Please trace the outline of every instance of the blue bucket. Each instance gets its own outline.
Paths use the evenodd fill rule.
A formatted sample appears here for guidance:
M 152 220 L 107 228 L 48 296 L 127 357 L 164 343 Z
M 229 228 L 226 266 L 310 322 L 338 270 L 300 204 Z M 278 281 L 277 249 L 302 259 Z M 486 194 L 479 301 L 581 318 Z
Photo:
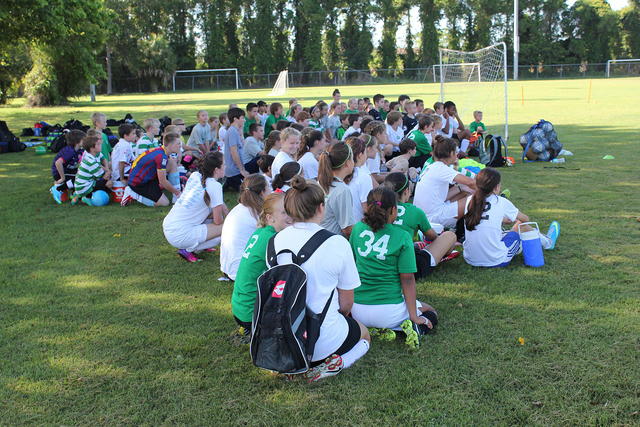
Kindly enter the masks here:
M 534 222 L 527 222 L 518 225 L 518 229 L 522 244 L 522 249 L 524 260 L 524 264 L 531 267 L 540 267 L 544 266 L 544 258 L 542 244 L 540 239 L 539 228 L 538 224 Z M 528 231 L 522 231 L 521 227 L 527 225 L 535 229 Z

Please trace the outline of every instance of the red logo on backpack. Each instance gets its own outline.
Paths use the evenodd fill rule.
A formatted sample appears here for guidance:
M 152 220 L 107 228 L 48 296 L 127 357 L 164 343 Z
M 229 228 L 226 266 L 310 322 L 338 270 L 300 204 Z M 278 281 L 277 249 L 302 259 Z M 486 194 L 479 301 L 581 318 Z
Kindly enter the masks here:
M 286 281 L 278 281 L 274 287 L 272 294 L 272 297 L 277 298 L 281 298 L 284 292 L 285 284 L 286 286 Z

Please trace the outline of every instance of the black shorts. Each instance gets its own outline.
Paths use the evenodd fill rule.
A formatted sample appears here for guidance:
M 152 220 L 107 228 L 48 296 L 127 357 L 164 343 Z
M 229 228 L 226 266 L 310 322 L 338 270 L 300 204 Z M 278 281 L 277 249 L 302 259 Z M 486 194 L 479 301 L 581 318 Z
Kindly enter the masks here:
M 245 334 L 247 334 L 247 335 L 251 333 L 252 325 L 252 323 L 250 322 L 244 322 L 240 320 L 235 316 L 233 316 L 237 324 L 245 329 Z
M 240 174 L 230 177 L 226 177 L 223 187 L 225 191 L 230 189 L 234 191 L 239 191 L 242 184 L 243 178 L 244 177 Z
M 131 189 L 136 193 L 142 196 L 155 202 L 159 201 L 163 194 L 163 190 L 161 188 L 158 180 L 154 179 L 147 182 L 138 186 L 134 186 L 130 185 Z
M 417 272 L 414 273 L 415 279 L 421 279 L 429 275 L 433 271 L 434 267 L 432 266 L 434 263 L 432 254 L 428 250 L 416 248 L 414 246 L 414 250 L 416 259 Z
M 337 354 L 341 356 L 345 354 L 351 350 L 360 340 L 361 336 L 361 331 L 360 326 L 356 320 L 351 317 L 345 317 L 349 327 L 347 336 L 344 341 L 338 349 L 331 354 Z M 311 366 L 314 367 L 324 362 L 325 358 L 311 363 Z
M 409 161 L 409 167 L 420 168 L 422 168 L 427 160 L 431 157 L 431 154 L 423 154 L 425 155 L 415 156 L 410 158 Z

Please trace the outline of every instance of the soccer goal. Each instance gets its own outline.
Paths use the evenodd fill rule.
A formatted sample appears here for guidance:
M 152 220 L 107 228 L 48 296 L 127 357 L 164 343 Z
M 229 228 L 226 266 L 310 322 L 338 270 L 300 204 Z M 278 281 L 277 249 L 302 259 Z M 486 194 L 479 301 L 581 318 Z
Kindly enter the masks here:
M 288 74 L 288 70 L 282 70 L 279 74 L 275 84 L 269 96 L 282 96 L 286 94 L 289 87 Z
M 460 117 L 467 127 L 473 120 L 473 112 L 478 110 L 483 112 L 483 121 L 486 125 L 488 132 L 497 135 L 501 133 L 504 139 L 508 139 L 508 103 L 507 80 L 507 61 L 506 44 L 503 42 L 471 52 L 460 51 L 442 48 L 439 49 L 439 64 L 434 66 L 434 74 L 439 75 L 440 85 L 440 98 L 442 102 L 449 100 L 455 102 Z
M 173 91 L 180 90 L 196 90 L 200 89 L 209 90 L 221 90 L 234 88 L 239 90 L 240 86 L 239 72 L 237 68 L 227 68 L 223 69 L 180 70 L 174 72 L 172 81 L 173 85 Z
M 615 60 L 608 60 L 606 66 L 606 78 L 612 77 L 635 76 L 640 76 L 640 59 L 617 59 Z

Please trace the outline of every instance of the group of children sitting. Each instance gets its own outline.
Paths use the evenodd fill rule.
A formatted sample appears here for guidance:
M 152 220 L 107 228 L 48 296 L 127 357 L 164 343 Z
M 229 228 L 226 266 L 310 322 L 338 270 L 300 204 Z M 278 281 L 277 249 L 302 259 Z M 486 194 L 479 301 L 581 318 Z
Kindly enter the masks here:
M 69 146 L 57 155 L 52 169 L 56 183 L 51 193 L 73 187 L 72 202 L 88 202 L 87 195 L 116 181 L 126 184 L 123 206 L 135 200 L 150 206 L 171 204 L 164 191 L 173 192 L 174 204 L 162 223 L 166 240 L 189 262 L 200 261 L 196 253 L 220 247 L 220 268 L 226 280 L 235 281 L 231 305 L 235 320 L 244 331 L 250 331 L 259 277 L 267 269 L 266 248 L 271 238 L 277 252 L 297 253 L 321 228 L 335 233 L 300 266 L 307 274 L 307 307 L 318 314 L 330 297 L 331 301 L 313 354 L 313 367 L 306 375 L 311 382 L 348 368 L 368 351 L 373 334 L 389 340 L 402 331 L 409 346 L 418 347 L 420 336 L 432 330 L 438 322 L 437 310 L 416 298 L 416 280 L 427 276 L 442 262 L 459 254 L 454 248 L 462 245 L 465 262 L 477 267 L 505 267 L 522 248 L 517 229 L 527 229 L 528 218 L 505 197 L 499 171 L 486 167 L 477 174 L 460 167 L 458 160 L 471 152 L 470 131 L 463 124 L 452 101 L 435 103 L 432 109 L 426 109 L 423 102 L 404 95 L 389 104 L 382 95 L 342 103 L 337 89 L 330 105 L 323 101 L 305 109 L 292 98 L 287 113 L 281 104 L 249 103 L 244 110 L 232 104 L 227 113 L 212 119 L 202 110 L 186 144 L 180 136 L 185 122 L 180 120 L 164 129 L 161 146 L 155 137 L 159 130 L 153 118 L 144 122 L 145 133 L 141 136 L 130 124 L 119 127 L 120 142 L 108 153 L 100 133 L 104 120 L 103 115 L 93 115 L 95 131 L 68 133 Z M 545 250 L 553 248 L 561 230 L 556 221 L 540 239 Z M 238 204 L 229 211 L 223 199 L 224 190 L 238 190 Z M 471 127 L 474 132 L 486 132 L 481 113 L 477 110 Z M 504 224 L 514 224 L 510 231 L 503 231 Z M 80 145 L 85 151 L 78 161 Z

